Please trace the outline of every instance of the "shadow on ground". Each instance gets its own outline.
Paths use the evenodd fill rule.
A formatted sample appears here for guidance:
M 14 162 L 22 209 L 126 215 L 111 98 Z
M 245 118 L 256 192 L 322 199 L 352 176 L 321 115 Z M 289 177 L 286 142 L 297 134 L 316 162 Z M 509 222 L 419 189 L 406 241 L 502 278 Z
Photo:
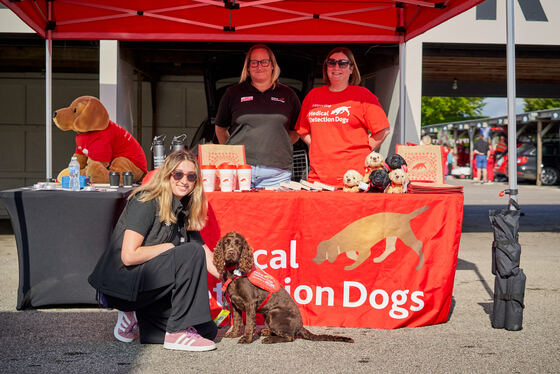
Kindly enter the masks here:
M 521 205 L 521 211 L 524 215 L 520 219 L 519 232 L 560 232 L 560 206 L 556 205 Z M 498 209 L 506 209 L 507 205 L 465 205 L 464 208 L 462 233 L 477 232 L 492 232 L 492 227 L 489 218 L 489 210 Z

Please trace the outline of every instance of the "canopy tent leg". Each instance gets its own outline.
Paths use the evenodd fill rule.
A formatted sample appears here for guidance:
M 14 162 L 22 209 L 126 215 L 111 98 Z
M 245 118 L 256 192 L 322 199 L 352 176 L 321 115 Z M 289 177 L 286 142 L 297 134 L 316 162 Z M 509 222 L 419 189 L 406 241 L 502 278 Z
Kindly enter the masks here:
M 517 152 L 516 147 L 517 143 L 515 105 L 515 53 L 513 0 L 507 0 L 507 73 L 508 117 L 508 158 L 509 190 L 505 190 L 510 196 L 508 209 L 489 210 L 489 216 L 493 231 L 494 239 L 492 246 L 492 273 L 496 276 L 493 301 L 492 324 L 493 328 L 504 328 L 510 331 L 518 331 L 522 329 L 526 277 L 520 266 L 521 247 L 519 243 L 519 219 L 522 214 L 518 202 L 516 157 Z
M 52 102 L 52 31 L 47 29 L 47 37 L 45 41 L 45 95 L 46 99 L 45 124 L 46 137 L 45 141 L 46 151 L 46 182 L 51 181 L 52 177 Z M 48 2 L 48 15 L 49 21 L 52 13 L 52 2 Z
M 517 189 L 517 148 L 516 117 L 516 110 L 515 106 L 516 92 L 515 57 L 515 38 L 514 31 L 515 27 L 514 8 L 514 0 L 507 0 L 507 90 L 508 124 L 508 175 L 510 196 L 513 201 L 518 202 Z M 510 204 L 509 208 L 515 211 L 515 207 Z
M 406 48 L 406 44 L 403 40 L 403 42 L 399 43 L 399 70 L 400 74 L 399 91 L 399 112 L 400 138 L 399 140 L 400 144 L 405 144 L 405 123 L 406 103 L 405 80 L 405 72 L 406 68 L 405 66 L 406 58 L 405 54 Z

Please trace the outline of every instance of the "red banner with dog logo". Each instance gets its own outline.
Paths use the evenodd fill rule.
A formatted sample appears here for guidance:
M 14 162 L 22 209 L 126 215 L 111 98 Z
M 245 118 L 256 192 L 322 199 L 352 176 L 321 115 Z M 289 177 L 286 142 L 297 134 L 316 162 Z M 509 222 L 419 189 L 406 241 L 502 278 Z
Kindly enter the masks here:
M 203 237 L 210 248 L 214 248 L 220 237 L 230 231 L 237 231 L 245 237 L 253 249 L 255 264 L 280 281 L 299 306 L 305 325 L 383 328 L 394 328 L 435 324 L 447 321 L 450 308 L 462 224 L 463 194 L 389 194 L 374 194 L 335 192 L 274 192 L 262 191 L 257 193 L 229 193 L 215 192 L 207 194 L 210 204 L 208 224 L 202 232 Z M 209 275 L 209 287 L 213 316 L 218 313 L 222 306 L 221 283 Z

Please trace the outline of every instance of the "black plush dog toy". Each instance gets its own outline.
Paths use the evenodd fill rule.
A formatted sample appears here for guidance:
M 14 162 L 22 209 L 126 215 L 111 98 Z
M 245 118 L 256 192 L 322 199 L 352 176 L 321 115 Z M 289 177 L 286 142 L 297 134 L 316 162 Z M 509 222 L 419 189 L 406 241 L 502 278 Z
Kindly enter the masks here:
M 405 172 L 407 164 L 403 157 L 402 156 L 397 154 L 392 154 L 386 161 L 387 166 L 392 170 L 399 168 L 402 168 L 403 164 L 405 167 Z
M 389 178 L 388 172 L 384 169 L 379 169 L 372 172 L 369 177 L 369 188 L 367 192 L 372 193 L 383 193 L 387 187 L 391 182 Z

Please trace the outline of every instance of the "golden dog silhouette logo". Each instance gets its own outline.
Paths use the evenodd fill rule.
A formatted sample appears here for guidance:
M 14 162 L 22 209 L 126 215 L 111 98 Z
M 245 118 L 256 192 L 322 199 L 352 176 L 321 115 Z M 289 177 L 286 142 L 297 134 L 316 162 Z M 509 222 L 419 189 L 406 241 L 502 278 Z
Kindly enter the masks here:
M 344 270 L 352 270 L 363 263 L 371 254 L 371 248 L 381 240 L 386 239 L 385 251 L 379 256 L 374 258 L 373 262 L 380 263 L 396 250 L 395 246 L 397 238 L 416 253 L 420 257 L 416 270 L 420 269 L 424 263 L 423 242 L 417 239 L 410 225 L 412 219 L 429 209 L 427 205 L 407 214 L 385 212 L 373 214 L 354 221 L 329 239 L 318 243 L 316 256 L 313 260 L 316 264 L 320 264 L 327 260 L 333 263 L 341 253 L 345 253 L 347 257 L 355 261 L 352 265 L 345 266 Z

